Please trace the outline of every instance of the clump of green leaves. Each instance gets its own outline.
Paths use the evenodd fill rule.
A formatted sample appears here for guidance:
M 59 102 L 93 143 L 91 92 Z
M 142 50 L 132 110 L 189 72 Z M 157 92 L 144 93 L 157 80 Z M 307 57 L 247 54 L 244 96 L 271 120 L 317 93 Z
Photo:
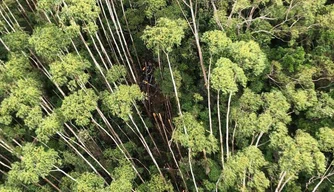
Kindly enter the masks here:
M 230 60 L 226 58 L 220 58 L 217 62 L 215 67 L 212 71 L 212 75 L 211 79 L 212 85 L 213 88 L 219 91 L 221 91 L 225 94 L 230 93 L 234 93 L 238 91 L 238 87 L 237 83 L 239 83 L 244 87 L 245 87 L 247 82 L 247 78 L 241 68 Z
M 177 46 L 181 44 L 181 41 L 184 36 L 184 29 L 187 27 L 186 22 L 180 19 L 175 20 L 171 20 L 167 18 L 159 18 L 159 19 L 154 27 L 147 26 L 142 36 L 141 37 L 149 49 L 153 49 L 156 53 L 160 51 L 171 52 L 173 47 L 176 45 Z
M 18 31 L 4 35 L 3 40 L 7 46 L 10 50 L 11 52 L 15 52 L 19 53 L 19 52 L 27 50 L 29 47 L 29 35 L 25 32 L 20 30 Z
M 136 176 L 136 174 L 131 166 L 126 160 L 122 160 L 119 162 L 119 166 L 115 168 L 112 175 L 115 180 L 110 184 L 110 188 L 111 190 L 116 192 L 131 191 L 133 188 L 132 183 Z
M 0 185 L 0 191 L 5 192 L 19 192 L 22 190 L 20 188 L 12 187 L 13 186 Z
M 63 57 L 61 61 L 56 61 L 50 64 L 50 72 L 52 76 L 52 80 L 61 86 L 64 85 L 68 85 L 71 91 L 72 90 L 73 90 L 79 86 L 83 86 L 87 83 L 90 76 L 84 71 L 86 70 L 91 66 L 89 61 L 77 55 L 71 54 L 67 54 L 67 55 Z
M 42 118 L 42 112 L 39 106 L 40 98 L 42 93 L 41 91 L 39 82 L 30 78 L 22 79 L 18 80 L 16 84 L 12 87 L 10 95 L 1 102 L 0 109 L 0 122 L 4 124 L 9 125 L 12 121 L 12 113 L 16 113 L 16 116 L 23 119 L 28 127 L 32 129 L 36 128 L 40 122 Z
M 325 171 L 326 164 L 326 160 L 324 154 L 320 152 L 319 144 L 311 135 L 301 130 L 297 130 L 294 139 L 289 136 L 287 130 L 286 126 L 282 124 L 278 124 L 275 131 L 270 135 L 271 139 L 271 144 L 269 145 L 275 149 L 275 150 L 279 150 L 281 155 L 278 162 L 281 171 L 286 173 L 289 178 L 290 176 L 292 180 L 298 178 L 298 174 L 301 172 L 305 172 L 307 174 L 321 173 Z
M 167 4 L 166 0 L 146 0 L 142 2 L 145 3 L 146 7 L 145 10 L 145 14 L 147 17 L 148 18 L 152 18 L 155 14 L 158 11 L 162 8 L 166 6 Z
M 153 191 L 158 192 L 171 192 L 175 190 L 170 182 L 171 181 L 167 181 L 160 175 L 153 175 L 148 183 L 141 185 L 138 189 L 139 192 Z
M 60 0 L 41 0 L 37 2 L 38 8 L 46 11 L 51 10 L 52 10 L 56 7 L 60 5 L 63 2 Z
M 166 96 L 171 97 L 175 97 L 173 84 L 170 72 L 165 66 L 162 72 L 162 77 L 161 74 L 158 70 L 154 72 L 154 74 L 156 81 L 159 85 L 161 89 L 161 92 Z M 180 71 L 176 69 L 174 69 L 172 70 L 176 87 L 179 90 L 182 84 L 182 79 Z M 179 96 L 180 98 L 180 95 Z
M 313 89 L 299 89 L 295 90 L 291 87 L 292 88 L 288 87 L 287 90 L 287 92 L 293 103 L 296 110 L 298 111 L 302 111 L 306 110 L 311 107 L 315 104 L 317 103 L 317 95 L 315 90 Z
M 209 154 L 214 153 L 218 150 L 218 143 L 215 137 L 211 135 L 207 136 L 206 137 L 205 130 L 203 124 L 198 122 L 192 114 L 188 113 L 184 113 L 183 116 L 178 117 L 174 119 L 176 129 L 173 134 L 173 139 L 177 142 L 181 144 L 183 146 L 191 149 L 194 153 L 195 154 L 204 150 Z
M 260 75 L 264 70 L 267 66 L 267 60 L 266 56 L 262 51 L 259 45 L 259 44 L 252 40 L 247 42 L 243 41 L 236 42 L 232 44 L 229 48 L 230 56 L 232 61 L 236 63 L 245 71 L 246 75 L 248 78 Z
M 110 83 L 114 83 L 118 81 L 120 82 L 125 79 L 127 72 L 126 68 L 124 67 L 126 66 L 120 65 L 114 65 L 107 71 L 107 75 L 106 76 L 108 80 Z
M 131 112 L 132 108 L 132 102 L 139 101 L 137 100 L 142 100 L 144 97 L 143 93 L 141 92 L 139 87 L 136 85 L 126 86 L 128 85 L 120 85 L 117 90 L 113 93 L 112 94 L 106 93 L 105 92 L 102 96 L 102 100 L 105 107 L 110 110 L 111 113 L 116 116 L 123 119 L 124 120 L 129 120 L 129 115 L 133 113 Z
M 334 139 L 333 141 L 334 134 L 334 130 L 328 127 L 324 127 L 320 128 L 316 136 L 317 136 L 319 144 L 319 147 L 322 151 L 327 152 L 334 152 Z
M 21 54 L 12 53 L 11 55 L 10 53 L 9 59 L 5 64 L 7 76 L 8 75 L 12 80 L 17 79 L 18 79 L 26 77 L 33 77 L 33 75 L 31 72 L 33 71 L 33 67 L 30 64 L 29 59 L 25 56 Z
M 311 108 L 306 112 L 307 117 L 312 118 L 332 118 L 334 115 L 334 100 L 329 94 L 322 92 L 321 91 L 318 97 L 318 102 Z
M 64 8 L 63 13 L 64 17 L 68 18 L 72 18 L 76 21 L 80 21 L 91 22 L 96 20 L 100 12 L 100 8 L 97 6 L 96 1 L 92 0 L 65 0 L 65 1 L 67 4 L 68 5 Z
M 63 130 L 63 119 L 59 113 L 55 112 L 49 115 L 50 116 L 45 117 L 39 125 L 35 132 L 36 132 L 37 137 L 40 141 L 47 142 L 52 135 Z
M 93 191 L 100 192 L 106 191 L 104 189 L 104 179 L 101 177 L 95 174 L 87 172 L 85 172 L 79 176 L 73 190 L 75 191 L 82 192 L 89 192 Z
M 48 60 L 54 60 L 63 49 L 69 45 L 70 41 L 62 30 L 53 24 L 48 24 L 41 27 L 38 27 L 35 29 L 33 34 L 29 40 L 30 45 L 34 48 L 37 54 Z
M 266 188 L 268 188 L 270 183 L 261 169 L 268 164 L 264 158 L 263 154 L 258 148 L 254 146 L 250 146 L 237 153 L 237 154 L 230 157 L 226 163 L 222 175 L 221 186 L 223 190 L 254 191 L 265 191 Z
M 22 154 L 20 162 L 16 162 L 12 164 L 12 168 L 8 174 L 8 183 L 18 184 L 17 181 L 21 182 L 25 184 L 38 183 L 40 177 L 45 178 L 49 173 L 54 165 L 58 165 L 61 163 L 58 157 L 57 152 L 52 149 L 45 150 L 43 147 L 37 147 L 30 143 L 29 143 L 22 147 Z
M 67 0 L 65 1 L 67 5 L 68 6 L 63 7 L 61 14 L 61 18 L 62 24 L 69 23 L 76 25 L 76 23 L 82 23 L 83 25 L 83 29 L 88 32 L 92 33 L 97 31 L 98 27 L 95 23 L 95 22 L 99 15 L 101 10 L 100 9 L 95 0 Z
M 79 90 L 64 98 L 62 105 L 60 109 L 65 119 L 65 121 L 74 120 L 75 120 L 76 124 L 79 125 L 84 126 L 89 124 L 91 115 L 91 112 L 94 111 L 97 106 L 97 103 L 98 97 L 94 92 L 92 89 L 87 89 L 85 90 Z
M 249 89 L 245 89 L 244 93 L 240 98 L 238 102 L 232 107 L 232 118 L 238 126 L 236 133 L 237 142 L 238 141 L 247 145 L 249 145 L 245 143 L 245 138 L 251 137 L 255 134 L 263 133 L 268 133 L 271 129 L 274 126 L 278 123 L 286 124 L 290 122 L 291 118 L 288 114 L 288 110 L 290 109 L 290 105 L 284 95 L 279 91 L 274 91 L 266 93 L 261 94 L 257 94 L 253 92 Z
M 232 43 L 231 39 L 229 39 L 223 31 L 215 30 L 213 31 L 208 31 L 204 33 L 202 37 L 202 41 L 208 44 L 210 53 L 213 55 L 221 56 L 229 45 Z

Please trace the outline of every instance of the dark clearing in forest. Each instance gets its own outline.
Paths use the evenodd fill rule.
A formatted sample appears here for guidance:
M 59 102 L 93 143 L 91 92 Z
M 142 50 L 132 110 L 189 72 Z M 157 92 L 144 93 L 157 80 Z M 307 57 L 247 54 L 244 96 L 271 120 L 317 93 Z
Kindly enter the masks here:
M 0 192 L 32 192 L 69 191 L 88 192 L 193 192 L 334 192 L 334 0 L 1 0 L 0 8 Z

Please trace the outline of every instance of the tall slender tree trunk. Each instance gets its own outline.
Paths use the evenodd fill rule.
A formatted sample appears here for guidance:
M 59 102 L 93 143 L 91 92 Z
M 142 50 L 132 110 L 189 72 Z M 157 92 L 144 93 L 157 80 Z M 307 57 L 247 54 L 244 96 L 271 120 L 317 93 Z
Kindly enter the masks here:
M 226 153 L 227 153 L 226 155 L 228 159 L 229 157 L 229 120 L 230 108 L 232 93 L 231 91 L 229 94 L 227 109 L 226 120 Z
M 220 108 L 220 93 L 218 90 L 217 97 L 217 105 L 218 125 L 220 140 L 221 157 L 222 168 L 223 167 L 224 169 L 224 157 L 223 140 L 222 127 L 221 123 Z
M 197 48 L 200 61 L 200 64 L 204 80 L 205 86 L 207 86 L 207 81 L 206 72 L 203 59 L 202 51 L 200 43 L 198 29 L 195 12 L 194 12 L 192 0 L 189 0 L 189 6 L 191 13 L 193 27 L 194 37 L 195 35 L 195 40 Z

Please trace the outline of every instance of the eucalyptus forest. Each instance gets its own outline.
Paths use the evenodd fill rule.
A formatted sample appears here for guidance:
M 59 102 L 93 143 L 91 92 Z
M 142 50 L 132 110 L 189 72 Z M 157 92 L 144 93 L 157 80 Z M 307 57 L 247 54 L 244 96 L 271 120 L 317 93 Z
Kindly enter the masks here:
M 0 192 L 48 192 L 52 191 L 105 192 L 237 192 L 321 192 L 334 191 L 334 0 L 1 0 L 0 5 Z

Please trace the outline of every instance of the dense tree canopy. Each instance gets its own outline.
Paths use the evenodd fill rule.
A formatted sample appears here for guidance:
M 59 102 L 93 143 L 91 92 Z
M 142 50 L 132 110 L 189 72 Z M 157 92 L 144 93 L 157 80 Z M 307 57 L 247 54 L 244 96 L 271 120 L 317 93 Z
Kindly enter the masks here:
M 0 191 L 9 192 L 28 191 L 128 192 L 214 191 L 218 192 L 251 191 L 299 192 L 306 191 L 334 191 L 334 65 L 334 2 L 330 0 L 196 0 L 123 0 L 117 1 L 87 0 L 2 0 L 0 7 Z

